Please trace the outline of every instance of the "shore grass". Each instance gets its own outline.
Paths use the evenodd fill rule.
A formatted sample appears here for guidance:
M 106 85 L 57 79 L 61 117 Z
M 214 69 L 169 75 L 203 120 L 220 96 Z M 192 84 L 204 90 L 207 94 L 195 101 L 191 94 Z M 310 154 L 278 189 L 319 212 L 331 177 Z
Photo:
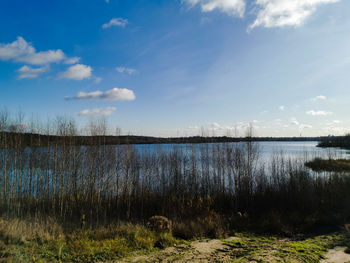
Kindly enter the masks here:
M 47 220 L 43 221 L 27 219 L 28 220 L 20 220 L 16 219 L 8 220 L 1 219 L 0 224 L 0 262 L 102 262 L 115 260 L 129 255 L 133 253 L 137 253 L 146 254 L 153 251 L 180 243 L 181 241 L 176 239 L 169 233 L 156 233 L 141 225 L 128 223 L 112 224 L 104 227 L 70 230 L 66 230 L 53 220 Z
M 350 172 L 350 160 L 348 159 L 324 159 L 316 158 L 313 160 L 305 163 L 305 165 L 313 170 L 318 172 L 322 171 L 333 172 Z
M 161 253 L 163 248 L 185 244 L 186 249 L 191 249 L 190 242 L 174 238 L 171 233 L 156 233 L 141 225 L 128 223 L 112 224 L 95 228 L 77 229 L 71 229 L 63 227 L 52 219 L 41 220 L 35 219 L 28 219 L 24 220 L 14 219 L 8 220 L 0 219 L 0 262 L 8 263 L 13 262 L 106 262 L 121 261 L 139 256 Z M 232 239 L 220 239 L 227 248 L 225 258 L 232 262 L 319 262 L 324 256 L 328 250 L 337 246 L 346 246 L 349 252 L 350 238 L 349 233 L 338 233 L 311 237 L 297 236 L 289 238 L 271 235 L 261 235 L 246 233 L 236 233 Z

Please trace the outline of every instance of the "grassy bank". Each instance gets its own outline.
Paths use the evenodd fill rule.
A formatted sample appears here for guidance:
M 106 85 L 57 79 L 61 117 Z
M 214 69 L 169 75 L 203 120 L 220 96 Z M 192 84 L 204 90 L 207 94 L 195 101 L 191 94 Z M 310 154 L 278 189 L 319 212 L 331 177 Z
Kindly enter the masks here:
M 313 170 L 318 172 L 322 171 L 333 172 L 350 172 L 350 160 L 348 159 L 324 159 L 316 158 L 313 160 L 305 163 L 305 165 Z
M 214 253 L 203 255 L 225 262 L 313 262 L 317 262 L 324 257 L 327 250 L 337 246 L 350 246 L 349 234 L 345 232 L 341 233 L 307 237 L 301 235 L 289 238 L 271 235 L 262 235 L 243 233 L 232 233 L 230 238 L 215 241 L 221 245 L 212 247 L 209 241 L 192 242 L 173 237 L 171 233 L 156 233 L 151 231 L 144 226 L 130 223 L 112 224 L 103 227 L 80 229 L 75 226 L 63 226 L 51 219 L 40 220 L 36 219 L 21 220 L 17 219 L 8 220 L 0 219 L 0 262 L 8 263 L 13 262 L 97 262 L 132 261 L 153 262 L 157 260 L 169 260 L 173 258 L 186 262 L 186 258 L 198 255 L 201 251 L 194 251 L 198 244 L 206 245 Z M 170 246 L 174 246 L 167 255 L 162 249 Z
M 64 227 L 51 219 L 40 220 L 34 219 L 21 220 L 17 219 L 8 220 L 0 219 L 0 262 L 101 262 L 123 258 L 136 252 L 139 254 L 145 254 L 168 246 L 172 246 L 181 242 L 173 237 L 170 233 L 157 233 L 153 232 L 141 225 L 125 223 L 115 224 L 93 228 L 81 229 L 75 226 Z

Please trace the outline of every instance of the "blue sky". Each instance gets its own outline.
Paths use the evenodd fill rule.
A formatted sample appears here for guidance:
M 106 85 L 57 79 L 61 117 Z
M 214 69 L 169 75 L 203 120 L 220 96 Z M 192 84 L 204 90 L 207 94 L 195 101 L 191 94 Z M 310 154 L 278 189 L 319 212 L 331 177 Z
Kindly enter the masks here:
M 123 133 L 163 136 L 201 135 L 202 128 L 210 135 L 243 135 L 248 124 L 253 123 L 256 136 L 315 136 L 350 132 L 350 91 L 349 87 L 350 75 L 350 1 L 340 0 L 146 0 L 90 0 L 48 1 L 4 0 L 0 4 L 0 108 L 6 107 L 13 114 L 19 109 L 26 113 L 27 119 L 33 114 L 44 121 L 62 115 L 74 117 L 82 128 L 90 118 L 104 116 L 113 127 L 121 127 Z

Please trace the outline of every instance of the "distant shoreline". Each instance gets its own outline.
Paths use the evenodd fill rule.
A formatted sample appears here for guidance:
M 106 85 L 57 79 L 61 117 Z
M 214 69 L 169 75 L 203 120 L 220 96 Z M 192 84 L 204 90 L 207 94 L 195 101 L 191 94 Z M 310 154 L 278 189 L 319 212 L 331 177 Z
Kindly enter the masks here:
M 344 136 L 336 136 L 322 137 L 321 140 L 317 146 L 320 147 L 326 148 L 329 147 L 333 147 L 340 148 L 348 150 L 350 149 L 350 135 L 346 135 Z
M 280 141 L 281 142 L 321 141 L 323 137 L 237 137 L 229 137 L 225 136 L 207 137 L 196 136 L 188 137 L 168 137 L 136 136 L 129 135 L 123 136 L 113 136 L 109 135 L 103 136 L 65 136 L 47 135 L 27 133 L 22 133 L 0 132 L 0 145 L 6 139 L 7 143 L 9 142 L 16 143 L 20 142 L 24 146 L 46 146 L 67 144 L 67 140 L 70 145 L 75 145 L 80 146 L 87 145 L 101 145 L 101 143 L 105 145 L 130 144 L 183 144 L 216 143 L 239 142 L 253 141 L 258 142 Z

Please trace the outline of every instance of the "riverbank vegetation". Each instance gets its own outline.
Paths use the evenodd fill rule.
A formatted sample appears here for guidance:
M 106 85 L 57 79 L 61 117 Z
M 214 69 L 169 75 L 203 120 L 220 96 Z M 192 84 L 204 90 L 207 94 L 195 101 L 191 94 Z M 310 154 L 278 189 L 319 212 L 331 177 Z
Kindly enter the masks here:
M 348 159 L 325 159 L 315 158 L 314 160 L 306 162 L 305 165 L 315 171 L 319 172 L 323 171 L 330 172 L 350 172 L 350 160 Z
M 205 261 L 230 262 L 318 262 L 325 257 L 328 250 L 340 246 L 349 249 L 350 243 L 350 237 L 347 231 L 325 235 L 311 236 L 300 235 L 292 237 L 287 237 L 268 234 L 260 235 L 249 233 L 233 233 L 229 238 L 215 239 L 203 239 L 186 241 L 174 238 L 171 233 L 157 233 L 150 230 L 143 225 L 127 223 L 110 224 L 93 228 L 82 228 L 71 225 L 63 225 L 51 218 L 40 219 L 36 218 L 0 220 L 0 262 L 79 262 L 171 262 L 177 260 L 177 262 Z M 167 247 L 171 248 L 162 250 Z
M 35 218 L 0 220 L 0 262 L 99 262 L 117 259 L 133 254 L 146 254 L 168 246 L 172 246 L 178 244 L 183 241 L 174 239 L 170 233 L 158 233 L 151 231 L 144 226 L 136 224 L 124 223 L 117 223 L 93 228 L 81 228 L 73 224 L 67 225 L 63 225 L 51 218 L 45 218 L 40 219 Z
M 131 145 L 105 146 L 102 141 L 100 146 L 73 146 L 74 136 L 66 136 L 65 143 L 58 146 L 29 148 L 21 146 L 20 137 L 16 148 L 0 149 L 0 206 L 2 216 L 22 218 L 40 216 L 44 215 L 56 218 L 62 222 L 80 222 L 82 215 L 86 216 L 86 224 L 96 226 L 121 221 L 143 222 L 153 215 L 164 215 L 175 221 L 183 221 L 182 236 L 188 237 L 190 233 L 213 235 L 233 228 L 264 230 L 284 233 L 309 230 L 321 225 L 334 227 L 349 219 L 350 212 L 350 175 L 344 174 L 318 175 L 304 166 L 304 160 L 292 160 L 280 155 L 273 156 L 268 163 L 260 162 L 258 146 L 253 142 L 238 144 L 188 145 L 184 147 L 155 147 L 138 149 Z
M 305 160 L 288 158 L 282 154 L 275 154 L 268 163 L 261 160 L 258 144 L 251 140 L 238 144 L 219 143 L 215 144 L 191 144 L 167 147 L 158 146 L 138 148 L 130 144 L 109 145 L 105 143 L 106 122 L 90 122 L 90 133 L 99 135 L 91 145 L 77 146 L 77 128 L 74 121 L 58 118 L 54 126 L 61 139 L 59 143 L 50 140 L 46 147 L 28 147 L 22 133 L 16 133 L 16 137 L 9 139 L 7 132 L 1 133 L 0 144 L 4 146 L 0 150 L 0 216 L 3 221 L 0 235 L 4 248 L 2 253 L 15 258 L 24 255 L 38 255 L 48 261 L 56 259 L 63 262 L 78 261 L 86 256 L 90 263 L 109 259 L 111 253 L 116 257 L 142 248 L 150 251 L 156 247 L 164 247 L 178 241 L 172 238 L 187 239 L 203 237 L 220 238 L 242 231 L 271 234 L 292 237 L 298 234 L 318 234 L 337 230 L 350 220 L 350 175 L 346 173 L 335 173 L 319 174 L 304 166 Z M 164 236 L 154 233 L 143 226 L 152 215 L 164 215 L 173 221 L 172 233 Z M 54 223 L 42 233 L 35 231 L 37 222 L 45 222 L 53 219 Z M 22 229 L 24 222 L 35 232 L 27 236 Z M 2 117 L 1 128 L 8 131 L 8 126 Z M 246 138 L 252 138 L 252 128 L 247 130 Z M 8 229 L 16 229 L 14 238 Z
M 344 136 L 335 136 L 321 137 L 321 140 L 319 144 L 317 145 L 320 147 L 338 147 L 346 149 L 350 149 L 350 134 L 348 134 Z

